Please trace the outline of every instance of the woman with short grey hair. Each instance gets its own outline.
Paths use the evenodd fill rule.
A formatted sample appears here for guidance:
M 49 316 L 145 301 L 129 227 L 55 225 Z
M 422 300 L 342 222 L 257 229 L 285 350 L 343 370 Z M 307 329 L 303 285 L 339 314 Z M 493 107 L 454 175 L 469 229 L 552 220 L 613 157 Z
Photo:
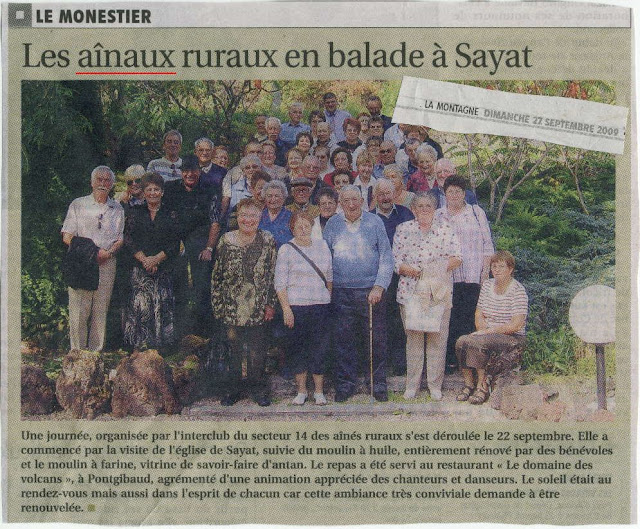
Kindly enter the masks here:
M 272 234 L 276 242 L 276 247 L 278 248 L 293 237 L 289 224 L 291 216 L 291 212 L 284 207 L 285 201 L 288 195 L 287 188 L 283 181 L 277 180 L 272 180 L 265 184 L 261 192 L 262 197 L 265 207 L 262 212 L 259 228 Z
M 441 389 L 444 377 L 446 345 L 451 307 L 452 278 L 450 273 L 461 264 L 461 248 L 456 233 L 447 221 L 435 217 L 437 198 L 431 194 L 420 194 L 413 199 L 411 209 L 416 219 L 399 224 L 396 231 L 392 247 L 395 271 L 400 277 L 397 292 L 397 297 L 407 337 L 407 367 L 405 399 L 415 399 L 420 388 L 425 360 L 425 340 L 426 344 L 426 379 L 432 400 L 438 401 L 442 399 Z

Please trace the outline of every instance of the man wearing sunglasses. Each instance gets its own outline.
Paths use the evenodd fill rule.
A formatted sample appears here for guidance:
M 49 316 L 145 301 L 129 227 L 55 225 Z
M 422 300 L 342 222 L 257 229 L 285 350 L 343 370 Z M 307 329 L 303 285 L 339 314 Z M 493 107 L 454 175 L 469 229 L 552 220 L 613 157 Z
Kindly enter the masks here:
M 108 196 L 115 182 L 115 175 L 108 166 L 98 166 L 91 173 L 92 194 L 74 200 L 69 207 L 61 232 L 65 244 L 75 251 L 80 246 L 80 253 L 86 257 L 87 269 L 98 264 L 98 280 L 97 289 L 89 290 L 76 283 L 77 278 L 73 278 L 73 286 L 69 285 L 69 321 L 71 349 L 80 349 L 100 352 L 104 346 L 107 313 L 114 283 L 116 268 L 115 254 L 119 251 L 123 243 L 124 219 L 124 211 L 121 205 Z

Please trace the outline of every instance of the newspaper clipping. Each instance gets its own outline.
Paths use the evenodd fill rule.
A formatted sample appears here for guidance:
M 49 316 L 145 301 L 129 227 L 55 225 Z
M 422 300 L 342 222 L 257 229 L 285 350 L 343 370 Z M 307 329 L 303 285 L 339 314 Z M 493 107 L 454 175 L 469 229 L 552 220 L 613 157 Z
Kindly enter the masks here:
M 630 524 L 636 521 L 635 457 L 637 398 L 636 224 L 637 196 L 632 160 L 637 153 L 632 107 L 632 14 L 629 8 L 577 3 L 261 2 L 255 3 L 3 4 L 2 339 L 2 465 L 4 521 L 103 524 L 377 524 L 466 522 L 568 524 Z

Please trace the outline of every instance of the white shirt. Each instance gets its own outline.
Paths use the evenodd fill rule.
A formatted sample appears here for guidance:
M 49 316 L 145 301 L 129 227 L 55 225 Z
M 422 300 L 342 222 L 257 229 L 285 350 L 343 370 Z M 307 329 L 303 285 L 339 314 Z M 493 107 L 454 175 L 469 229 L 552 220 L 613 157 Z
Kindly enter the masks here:
M 121 205 L 111 198 L 107 199 L 106 203 L 102 204 L 97 202 L 92 194 L 74 200 L 70 204 L 61 232 L 91 239 L 100 249 L 107 250 L 117 241 L 123 238 L 124 224 L 124 211 Z

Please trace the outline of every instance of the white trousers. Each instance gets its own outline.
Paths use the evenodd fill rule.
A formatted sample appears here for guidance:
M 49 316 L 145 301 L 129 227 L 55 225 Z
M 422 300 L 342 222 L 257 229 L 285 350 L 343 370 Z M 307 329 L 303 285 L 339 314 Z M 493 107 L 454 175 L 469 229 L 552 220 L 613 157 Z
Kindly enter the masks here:
M 425 338 L 426 340 L 426 377 L 429 390 L 441 390 L 444 377 L 446 358 L 446 349 L 451 309 L 445 309 L 441 322 L 440 331 L 426 333 L 418 331 L 405 330 L 407 338 L 406 353 L 407 362 L 406 383 L 406 390 L 417 394 L 420 388 L 425 359 Z M 405 318 L 405 307 L 401 303 L 400 308 L 403 325 Z
M 92 351 L 100 351 L 104 348 L 107 315 L 115 277 L 116 267 L 116 259 L 112 258 L 99 267 L 99 280 L 98 289 L 93 291 L 69 288 L 69 326 L 71 349 L 80 349 Z

